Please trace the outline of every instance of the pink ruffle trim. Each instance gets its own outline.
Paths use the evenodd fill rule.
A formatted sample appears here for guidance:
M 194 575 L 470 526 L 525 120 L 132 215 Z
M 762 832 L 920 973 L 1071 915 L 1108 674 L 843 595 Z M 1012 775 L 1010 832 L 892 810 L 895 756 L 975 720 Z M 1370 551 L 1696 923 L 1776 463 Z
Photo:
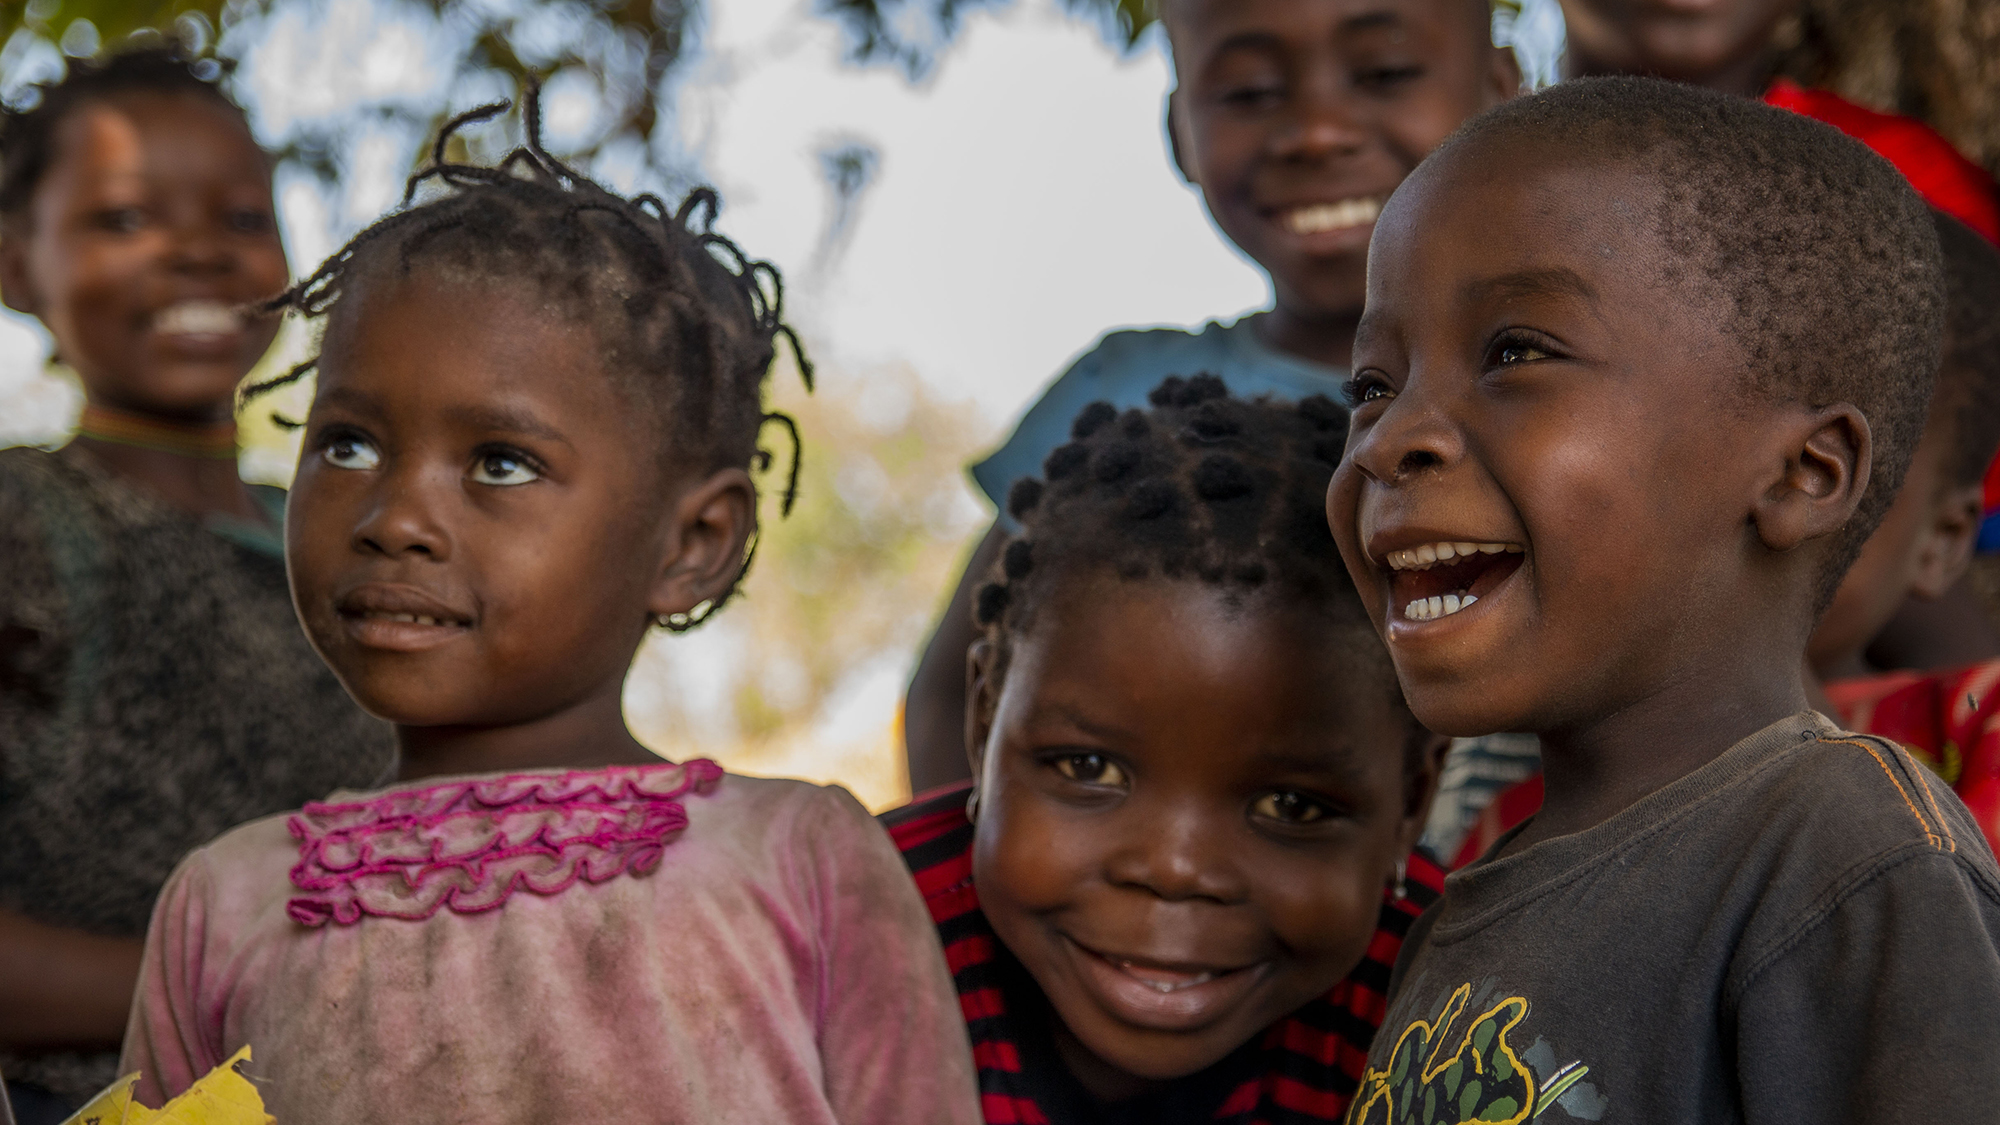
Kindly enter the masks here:
M 519 888 L 544 896 L 559 894 L 580 880 L 596 885 L 621 874 L 646 875 L 659 866 L 664 848 L 684 831 L 689 820 L 680 798 L 710 793 L 725 773 L 714 761 L 698 759 L 679 764 L 614 768 L 557 775 L 515 775 L 397 791 L 365 801 L 343 804 L 310 803 L 288 821 L 302 856 L 290 879 L 303 894 L 287 901 L 287 913 L 302 925 L 353 924 L 368 916 L 422 921 L 444 907 L 461 914 L 497 909 Z

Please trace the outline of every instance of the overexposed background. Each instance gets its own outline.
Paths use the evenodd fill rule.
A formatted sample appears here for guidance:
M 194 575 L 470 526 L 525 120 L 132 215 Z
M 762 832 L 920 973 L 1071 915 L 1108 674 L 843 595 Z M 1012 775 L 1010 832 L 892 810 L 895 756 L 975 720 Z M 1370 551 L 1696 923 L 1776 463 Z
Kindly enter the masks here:
M 844 782 L 874 809 L 906 797 L 897 726 L 901 690 L 972 537 L 992 515 L 961 472 L 1072 358 L 1110 328 L 1226 318 L 1268 303 L 1265 279 L 1219 237 L 1166 154 L 1161 111 L 1171 72 L 1157 29 L 1126 52 L 1052 0 L 1028 0 L 972 15 L 923 81 L 845 62 L 843 32 L 798 0 L 708 0 L 693 46 L 673 75 L 675 113 L 650 154 L 672 181 L 660 184 L 641 151 L 609 147 L 591 170 L 623 191 L 713 183 L 725 199 L 720 229 L 785 272 L 789 313 L 820 367 L 820 394 L 808 401 L 786 364 L 774 373 L 773 402 L 799 415 L 806 441 L 805 496 L 789 522 L 767 509 L 766 539 L 744 600 L 694 634 L 648 642 L 627 685 L 627 713 L 639 737 L 670 758 L 710 754 L 736 769 Z M 339 137 L 337 180 L 288 167 L 277 188 L 294 272 L 302 274 L 398 199 L 423 127 L 406 107 L 443 100 L 460 109 L 513 92 L 491 78 L 452 83 L 451 24 L 396 0 L 301 0 L 229 28 L 222 47 L 243 62 L 233 81 L 263 141 L 276 149 L 310 135 Z M 0 443 L 60 443 L 81 406 L 74 384 L 45 367 L 47 337 L 31 320 L 0 317 Z M 556 80 L 546 93 L 551 149 L 584 148 L 601 126 L 594 82 Z M 1505 25 L 1535 78 L 1551 79 L 1562 34 L 1554 0 L 1533 0 Z M 245 476 L 284 483 L 295 451 L 258 406 L 245 418 Z M 48 48 L 0 61 L 10 87 L 57 73 L 60 58 Z M 310 351 L 309 333 L 290 327 L 269 362 L 290 362 Z M 488 157 L 513 140 L 511 120 L 478 136 Z M 303 394 L 275 404 L 295 413 Z

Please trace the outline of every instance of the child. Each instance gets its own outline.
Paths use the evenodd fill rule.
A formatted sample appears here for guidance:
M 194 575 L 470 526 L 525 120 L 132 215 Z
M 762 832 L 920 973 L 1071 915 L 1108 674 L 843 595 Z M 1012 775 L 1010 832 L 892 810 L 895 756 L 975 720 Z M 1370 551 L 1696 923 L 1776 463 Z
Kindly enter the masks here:
M 1269 393 L 1288 400 L 1337 393 L 1362 305 L 1365 250 L 1379 205 L 1416 163 L 1468 116 L 1515 93 L 1521 82 L 1512 54 L 1491 43 L 1491 10 L 1486 0 L 1172 0 L 1159 6 L 1177 77 L 1166 107 L 1175 160 L 1183 175 L 1198 187 L 1217 228 L 1272 278 L 1274 307 L 1228 324 L 1212 321 L 1197 334 L 1165 329 L 1112 332 L 1072 365 L 1028 411 L 1009 440 L 971 472 L 1001 514 L 977 547 L 913 680 L 905 713 L 912 783 L 919 791 L 964 778 L 965 652 L 974 639 L 972 597 L 1016 525 L 1001 503 L 1013 481 L 1034 475 L 1082 406 L 1102 399 L 1120 407 L 1140 405 L 1162 371 L 1212 371 L 1239 396 Z
M 22 1121 L 59 1120 L 113 1078 L 149 915 L 160 888 L 180 856 L 236 823 L 291 807 L 337 786 L 379 783 L 392 763 L 389 729 L 356 708 L 301 635 L 286 587 L 280 538 L 284 494 L 239 479 L 232 402 L 236 386 L 269 347 L 276 324 L 241 309 L 283 286 L 289 274 L 273 215 L 271 169 L 238 108 L 183 55 L 157 48 L 70 63 L 33 108 L 0 114 L 0 291 L 9 307 L 40 319 L 83 386 L 86 404 L 76 438 L 55 452 L 23 448 L 0 451 L 0 1063 Z
M 1964 650 L 1938 674 L 1898 670 L 1882 676 L 1869 662 L 1883 628 L 1907 602 L 1936 603 L 1966 573 L 1979 523 L 1983 474 L 2000 440 L 2000 300 L 2000 252 L 1954 219 L 1933 212 L 1946 278 L 1947 304 L 1944 356 L 1925 427 L 1900 491 L 1842 581 L 1807 645 L 1809 697 L 1823 713 L 1837 717 L 1850 729 L 1897 739 L 1956 789 L 1993 845 L 2000 846 L 2000 725 L 1986 735 L 2000 697 L 1990 691 L 2000 674 L 1993 649 Z M 1502 791 L 1478 812 L 1474 824 L 1447 854 L 1455 868 L 1480 858 L 1504 833 L 1534 814 L 1542 800 L 1539 772 Z M 1979 631 L 1962 627 L 1927 639 L 1931 648 Z
M 1350 1121 L 1549 1120 L 1819 1122 L 1980 1120 L 2000 1096 L 2000 869 L 1959 799 L 1891 742 L 1842 732 L 1808 710 L 1801 669 L 1810 627 L 1897 489 L 1932 397 L 1945 299 L 1929 211 L 1892 166 L 1825 125 L 1748 100 L 1648 79 L 1571 81 L 1479 117 L 1413 174 L 1385 209 L 1370 256 L 1368 309 L 1356 343 L 1351 440 L 1327 501 L 1335 537 L 1419 719 L 1444 734 L 1515 729 L 1540 736 L 1548 797 L 1539 815 L 1501 841 L 1492 859 L 1450 877 L 1441 907 L 1414 926 Z
M 1024 527 L 977 598 L 985 637 L 975 647 L 967 736 L 977 788 L 959 787 L 889 816 L 946 944 L 976 1048 L 988 1122 L 1103 1123 L 1330 1121 L 1341 1116 L 1382 1009 L 1387 972 L 1410 920 L 1434 898 L 1440 872 L 1410 850 L 1427 804 L 1442 743 L 1411 718 L 1324 527 L 1323 494 L 1342 441 L 1343 411 L 1323 397 L 1292 404 L 1230 398 L 1217 378 L 1166 380 L 1147 411 L 1087 406 L 1039 479 L 1016 483 L 1008 506 Z
M 294 599 L 312 642 L 363 706 L 397 724 L 403 783 L 246 825 L 191 856 L 169 883 L 155 916 L 124 1056 L 143 1101 L 157 1104 L 247 1043 L 272 1114 L 285 1123 L 414 1121 L 969 1122 L 977 1119 L 970 1058 L 939 947 L 889 840 L 844 790 L 725 775 L 709 760 L 663 764 L 628 734 L 620 712 L 621 682 L 648 626 L 688 629 L 728 599 L 747 564 L 763 383 L 781 325 L 776 272 L 708 229 L 717 201 L 705 190 L 670 212 L 656 198 L 620 199 L 543 154 L 531 102 L 528 146 L 489 170 L 437 162 L 414 178 L 438 194 L 377 223 L 276 303 L 328 317 L 286 539 Z

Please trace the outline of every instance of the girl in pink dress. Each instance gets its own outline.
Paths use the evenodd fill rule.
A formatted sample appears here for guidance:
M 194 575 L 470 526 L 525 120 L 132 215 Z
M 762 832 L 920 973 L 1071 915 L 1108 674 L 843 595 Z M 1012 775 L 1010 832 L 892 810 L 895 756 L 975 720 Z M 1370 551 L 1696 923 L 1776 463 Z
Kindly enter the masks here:
M 691 628 L 728 599 L 749 564 L 764 380 L 782 325 L 777 274 L 710 230 L 716 198 L 699 191 L 677 209 L 611 194 L 542 152 L 530 101 L 527 147 L 488 169 L 436 161 L 412 182 L 433 194 L 377 223 L 271 306 L 327 315 L 316 386 L 285 534 L 293 601 L 313 643 L 360 705 L 397 725 L 401 783 L 242 826 L 187 858 L 167 885 L 154 915 L 123 1061 L 155 1105 L 248 1044 L 267 1108 L 285 1124 L 382 1122 L 972 1123 L 979 1117 L 965 1026 L 935 932 L 890 840 L 844 790 L 729 775 L 709 760 L 664 763 L 631 738 L 620 715 L 621 683 L 648 628 Z

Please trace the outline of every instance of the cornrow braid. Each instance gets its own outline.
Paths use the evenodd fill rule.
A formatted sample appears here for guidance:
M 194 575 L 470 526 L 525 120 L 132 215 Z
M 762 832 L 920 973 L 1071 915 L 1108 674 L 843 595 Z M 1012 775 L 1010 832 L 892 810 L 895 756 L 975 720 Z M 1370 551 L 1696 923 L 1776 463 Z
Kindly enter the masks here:
M 1008 492 L 1008 510 L 1021 524 L 1021 532 L 1004 547 L 994 573 L 976 594 L 975 615 L 995 653 L 994 675 L 1004 676 L 1009 639 L 1028 630 L 1038 608 L 1058 583 L 1087 571 L 1112 574 L 1123 580 L 1165 579 L 1199 581 L 1247 598 L 1260 591 L 1274 592 L 1322 614 L 1334 639 L 1373 665 L 1393 692 L 1393 671 L 1339 556 L 1324 515 L 1324 492 L 1345 446 L 1346 410 L 1318 395 L 1295 404 L 1267 398 L 1233 398 L 1219 377 L 1169 377 L 1150 394 L 1151 409 L 1119 411 L 1104 401 L 1086 406 L 1073 422 L 1072 441 L 1049 454 L 1040 478 L 1022 478 Z
M 814 370 L 794 330 L 783 319 L 783 278 L 770 262 L 752 259 L 713 227 L 721 202 L 713 189 L 699 187 L 672 209 L 656 195 L 621 198 L 546 152 L 542 143 L 538 85 L 531 79 L 521 103 L 526 142 L 490 168 L 449 161 L 448 141 L 462 129 L 508 111 L 508 102 L 485 105 L 454 117 L 440 130 L 428 165 L 409 178 L 402 206 L 364 230 L 307 277 L 263 305 L 263 311 L 328 317 L 328 333 L 336 332 L 362 303 L 347 299 L 377 282 L 397 282 L 418 270 L 453 281 L 531 285 L 568 316 L 594 327 L 606 369 L 651 410 L 662 436 L 662 459 L 673 467 L 703 473 L 734 467 L 767 469 L 773 456 L 757 444 L 763 427 L 776 424 L 792 441 L 792 459 L 780 510 L 788 515 L 797 495 L 802 449 L 795 420 L 763 407 L 764 386 L 781 337 L 789 346 L 809 392 Z M 317 356 L 276 377 L 243 389 L 244 401 L 296 381 L 319 365 Z M 690 618 L 661 623 L 678 632 L 707 620 L 737 589 L 733 586 Z M 738 583 L 755 556 L 754 538 L 738 573 Z

